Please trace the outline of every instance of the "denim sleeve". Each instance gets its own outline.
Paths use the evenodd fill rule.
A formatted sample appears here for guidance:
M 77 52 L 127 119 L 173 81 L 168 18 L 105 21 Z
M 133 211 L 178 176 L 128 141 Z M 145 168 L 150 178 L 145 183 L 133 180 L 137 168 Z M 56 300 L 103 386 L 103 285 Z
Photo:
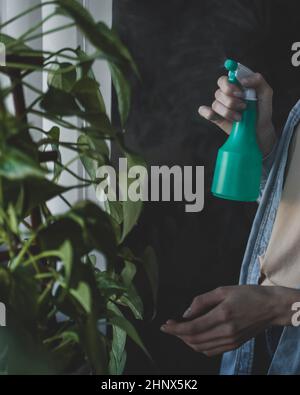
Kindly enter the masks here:
M 266 184 L 276 155 L 278 145 L 278 141 L 277 141 L 271 152 L 263 159 L 263 163 L 262 176 L 260 185 L 260 189 L 259 196 L 257 202 L 260 203 Z

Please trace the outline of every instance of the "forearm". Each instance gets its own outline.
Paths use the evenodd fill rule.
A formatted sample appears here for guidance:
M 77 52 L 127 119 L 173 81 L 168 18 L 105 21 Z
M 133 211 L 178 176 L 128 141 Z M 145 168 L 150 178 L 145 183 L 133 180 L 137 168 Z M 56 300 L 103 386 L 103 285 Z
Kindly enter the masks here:
M 277 138 L 275 130 L 273 126 L 272 126 L 267 129 L 268 130 L 263 130 L 263 133 L 258 134 L 258 143 L 263 155 L 263 158 L 267 158 L 270 154 L 274 148 L 277 142 Z

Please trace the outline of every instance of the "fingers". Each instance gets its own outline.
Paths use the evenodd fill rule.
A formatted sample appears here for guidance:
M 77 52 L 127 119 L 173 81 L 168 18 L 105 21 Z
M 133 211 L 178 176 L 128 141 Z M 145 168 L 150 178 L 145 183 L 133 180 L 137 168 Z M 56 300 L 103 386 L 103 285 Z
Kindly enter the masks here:
M 232 122 L 241 120 L 241 113 L 246 107 L 246 103 L 242 100 L 244 96 L 244 93 L 241 88 L 229 82 L 227 77 L 223 75 L 218 81 L 218 85 L 220 89 L 216 91 L 215 96 L 216 99 L 211 108 L 219 115 L 228 121 Z
M 228 135 L 230 133 L 232 125 L 231 121 L 228 121 L 221 116 L 214 112 L 214 111 L 211 107 L 205 106 L 201 106 L 199 109 L 199 115 L 215 124 L 225 131 Z
M 217 100 L 215 100 L 212 105 L 212 108 L 214 112 L 222 117 L 228 121 L 232 122 L 236 121 L 240 121 L 242 119 L 242 115 L 239 113 L 230 109 L 223 104 Z
M 258 97 L 260 97 L 263 99 L 268 99 L 273 96 L 273 91 L 269 84 L 266 81 L 263 76 L 259 73 L 255 73 L 254 75 L 249 77 L 242 80 L 241 83 L 245 88 L 250 88 L 255 89 L 258 95 Z
M 214 123 L 221 128 L 227 133 L 229 134 L 231 130 L 232 123 L 240 121 L 242 116 L 240 112 L 246 108 L 246 103 L 242 99 L 244 94 L 241 88 L 229 82 L 227 77 L 223 76 L 218 80 L 218 84 L 219 88 L 215 94 L 215 100 L 211 107 L 201 106 L 199 110 L 199 114 L 204 118 Z
M 184 314 L 183 317 L 186 318 L 191 319 L 207 312 L 225 299 L 227 292 L 226 287 L 221 287 L 212 291 L 196 297 L 189 308 Z
M 221 117 L 217 114 L 215 113 L 211 107 L 205 106 L 201 106 L 199 109 L 199 114 L 204 118 L 210 121 L 215 122 L 221 119 Z
M 168 321 L 166 324 L 161 327 L 161 330 L 167 334 L 176 336 L 180 337 L 189 336 L 194 336 L 206 331 L 210 329 L 219 323 L 218 318 L 213 311 L 207 314 L 200 318 L 195 319 L 190 321 L 180 323 L 172 321 Z
M 233 342 L 229 339 L 220 338 L 212 342 L 203 343 L 199 344 L 193 344 L 186 342 L 185 343 L 192 349 L 197 352 L 201 352 L 208 356 L 212 356 L 217 355 L 226 351 L 232 350 L 239 347 L 241 343 L 237 342 Z
M 242 99 L 244 97 L 244 93 L 240 87 L 236 85 L 229 82 L 227 76 L 221 76 L 218 81 L 218 85 L 221 90 L 225 95 Z
M 180 337 L 185 343 L 191 347 L 198 346 L 201 351 L 210 349 L 222 345 L 237 342 L 239 339 L 240 341 L 238 333 L 234 329 L 232 323 L 222 323 L 214 327 L 210 330 L 199 334 L 183 336 Z
M 220 89 L 216 91 L 215 96 L 216 100 L 225 106 L 225 107 L 234 111 L 241 111 L 245 110 L 247 106 L 246 102 L 240 99 L 226 94 Z
M 179 322 L 169 321 L 164 325 L 161 328 L 162 331 L 167 334 L 179 337 L 190 336 L 194 336 L 200 333 L 211 328 L 215 323 L 215 317 L 211 316 L 205 318 L 205 322 L 199 323 L 199 318 L 191 321 L 177 323 Z
M 230 319 L 225 302 L 224 302 L 207 314 L 195 320 L 182 324 L 178 324 L 173 321 L 168 321 L 168 324 L 164 331 L 169 334 L 175 335 L 181 339 L 185 343 L 196 352 L 201 352 L 210 357 L 224 353 L 224 352 L 238 348 L 243 343 L 243 337 L 235 324 Z
M 181 337 L 190 336 L 200 336 L 200 334 L 204 333 L 218 325 L 225 323 L 228 318 L 228 316 L 221 305 L 215 308 L 212 308 L 224 300 L 224 293 L 218 289 L 214 291 L 196 298 L 194 300 L 190 308 L 185 312 L 184 317 L 189 319 L 189 321 L 179 323 L 174 321 L 167 321 L 167 323 L 161 327 L 161 330 L 167 334 Z M 193 319 L 196 315 L 198 318 Z M 198 317 L 201 313 L 202 315 Z

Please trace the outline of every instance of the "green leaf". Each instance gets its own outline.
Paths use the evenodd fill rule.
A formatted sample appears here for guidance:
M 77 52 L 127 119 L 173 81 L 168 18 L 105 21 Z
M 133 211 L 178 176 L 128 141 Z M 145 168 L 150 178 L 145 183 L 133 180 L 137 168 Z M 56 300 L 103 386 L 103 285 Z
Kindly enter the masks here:
M 2 143 L 13 137 L 18 135 L 22 133 L 22 138 L 24 133 L 28 128 L 28 127 L 29 126 L 19 119 L 6 112 L 1 112 L 0 115 L 0 128 L 1 132 L 0 137 L 0 142 Z M 0 94 L 1 96 L 1 91 Z
M 67 239 L 63 244 L 59 250 L 59 255 L 64 265 L 65 271 L 65 280 L 68 287 L 69 284 L 71 279 L 73 264 L 73 252 L 71 243 Z
M 76 289 L 72 289 L 70 290 L 70 294 L 79 302 L 84 309 L 87 314 L 90 314 L 92 309 L 92 305 L 91 292 L 89 286 L 84 282 L 80 282 L 77 288 Z
M 125 266 L 122 271 L 121 274 L 121 276 L 125 285 L 125 286 L 129 287 L 131 285 L 134 278 L 136 274 L 136 268 L 135 264 L 129 261 L 125 261 Z
M 67 374 L 71 369 L 74 373 L 74 361 L 80 361 L 82 352 L 80 348 L 80 339 L 77 327 L 72 327 L 60 333 L 56 334 L 50 338 L 46 338 L 43 342 L 43 344 L 51 355 L 58 374 L 62 372 Z
M 69 190 L 70 189 L 58 185 L 46 179 L 40 179 L 29 177 L 23 180 L 3 180 L 3 188 L 4 202 L 11 202 L 14 206 L 18 215 L 22 218 L 28 216 L 31 210 L 41 204 Z
M 134 278 L 136 274 L 136 265 L 129 261 L 125 261 L 125 266 L 121 273 L 121 276 L 125 286 L 126 286 L 126 291 L 117 302 L 121 304 L 130 308 L 136 319 L 142 320 L 143 316 L 143 304 L 141 299 L 137 292 L 135 287 L 133 283 Z
M 29 46 L 25 45 L 23 41 L 19 41 L 19 40 L 8 35 L 1 33 L 0 36 L 0 42 L 4 44 L 7 48 L 12 46 L 12 44 L 14 45 L 13 49 L 9 50 L 9 52 L 20 53 L 18 52 L 29 51 L 33 51 Z
M 144 312 L 143 304 L 141 298 L 138 294 L 135 287 L 132 284 L 126 291 L 126 293 L 119 298 L 118 303 L 124 306 L 127 306 L 131 311 L 136 319 L 141 320 L 143 319 L 143 310 Z
M 124 126 L 128 117 L 130 109 L 131 95 L 131 88 L 129 82 L 125 78 L 123 74 L 119 68 L 113 64 L 109 64 L 110 68 L 112 80 L 117 95 L 118 101 L 118 107 L 121 121 L 121 125 Z
M 84 108 L 86 110 L 90 112 L 95 112 L 106 113 L 104 101 L 102 96 L 100 92 L 100 86 L 98 82 L 94 79 L 88 77 L 84 77 L 75 83 L 72 89 L 73 94 Z
M 77 103 L 76 98 L 72 93 L 67 92 L 51 87 L 44 96 L 40 102 L 40 106 L 43 110 L 51 115 L 62 117 L 76 116 L 89 123 L 92 126 L 83 127 L 81 130 L 88 135 L 94 138 L 102 139 L 105 137 L 110 137 L 115 135 L 115 132 L 106 113 L 98 111 L 86 109 L 82 110 Z
M 121 329 L 125 331 L 130 338 L 142 349 L 147 356 L 151 359 L 151 357 L 149 353 L 143 343 L 139 335 L 133 325 L 125 318 L 113 312 L 112 312 L 110 313 L 109 314 L 109 320 L 108 322 L 112 325 L 117 326 Z
M 60 154 L 59 148 L 60 134 L 60 130 L 57 126 L 53 126 L 48 133 L 49 137 L 55 142 L 51 144 L 51 146 L 52 150 L 57 152 L 58 156 L 57 158 L 57 162 L 62 163 L 61 152 Z M 54 163 L 54 176 L 57 181 L 59 177 L 63 170 L 63 166 L 62 168 L 58 163 Z
M 47 112 L 60 116 L 72 116 L 81 115 L 81 109 L 77 104 L 75 98 L 69 93 L 53 87 L 50 87 L 49 89 L 42 99 L 40 103 L 41 108 Z
M 116 240 L 110 217 L 97 205 L 88 201 L 82 201 L 76 205 L 70 210 L 61 216 L 54 222 L 49 225 L 39 233 L 39 239 L 43 250 L 58 250 L 65 240 L 69 240 L 73 249 L 74 257 L 80 257 L 95 249 L 103 253 L 109 261 L 113 261 L 116 251 Z
M 96 178 L 96 173 L 98 166 L 98 165 L 97 161 L 92 158 L 86 153 L 89 151 L 83 148 L 79 148 L 81 153 L 80 158 L 81 161 L 86 171 L 90 178 L 93 182 Z M 77 141 L 78 144 L 88 144 L 88 137 L 83 135 L 80 135 Z
M 109 372 L 110 375 L 121 375 L 124 369 L 126 361 L 126 353 L 125 348 L 127 336 L 126 331 L 125 331 L 117 326 L 113 326 L 113 336 L 111 349 L 110 353 Z M 115 304 L 109 302 L 110 309 L 120 316 L 123 316 L 121 312 Z
M 4 151 L 0 155 L 0 175 L 6 178 L 11 179 L 21 179 L 27 177 L 45 177 L 45 170 L 42 169 L 38 163 L 25 154 L 19 150 L 15 148 L 10 147 L 6 147 Z
M 95 181 L 96 177 L 97 169 L 101 166 L 106 164 L 108 159 L 107 158 L 108 151 L 107 144 L 102 140 L 94 140 L 90 137 L 85 135 L 81 135 L 78 139 L 77 143 L 81 145 L 79 146 L 80 158 L 83 165 L 91 180 Z
M 9 294 L 12 287 L 12 285 L 13 279 L 9 270 L 3 267 L 0 267 L 0 301 L 7 304 L 9 300 Z
M 90 137 L 94 139 L 98 139 L 103 140 L 104 138 L 115 137 L 116 132 L 112 126 L 108 117 L 105 113 L 89 112 L 83 112 L 79 116 L 86 121 L 92 126 L 89 126 L 82 128 L 82 131 Z
M 121 241 L 123 241 L 137 223 L 143 208 L 143 204 L 142 200 L 135 202 L 128 198 L 122 203 L 123 211 L 123 229 Z M 139 166 L 146 167 L 145 162 L 137 155 L 133 153 L 127 151 L 123 148 L 123 152 L 127 158 L 128 162 L 128 172 L 131 167 L 135 166 Z M 123 177 L 127 177 L 127 183 L 128 189 L 133 180 L 129 179 L 124 173 Z M 124 186 L 120 182 L 120 190 L 124 192 Z M 140 182 L 143 183 L 144 179 L 140 179 Z M 122 176 L 120 173 L 119 177 Z
M 125 288 L 118 279 L 115 278 L 110 272 L 104 271 L 100 271 L 95 274 L 98 288 L 100 292 L 104 297 L 107 300 L 113 298 L 117 298 L 121 297 L 124 293 L 126 289 Z
M 74 66 L 70 63 L 65 62 L 63 63 L 56 64 L 53 66 L 53 70 L 48 73 L 48 86 L 51 87 L 67 92 L 70 92 L 75 84 L 77 79 L 77 75 L 76 68 L 74 68 L 71 70 L 65 71 L 68 69 L 73 67 Z
M 38 321 L 37 319 L 38 309 L 38 285 L 34 278 L 32 271 L 28 268 L 24 268 L 20 266 L 12 273 L 11 282 L 9 293 L 9 303 L 6 304 L 14 307 L 14 311 L 16 315 L 14 317 L 18 322 L 22 322 L 23 328 L 34 334 L 37 329 L 37 325 Z
M 98 328 L 97 321 L 94 314 L 90 314 L 87 318 L 86 322 L 81 326 L 81 342 L 84 346 L 85 351 L 88 357 L 89 362 L 93 369 L 93 373 L 97 375 L 104 375 L 108 373 L 108 365 L 109 361 L 108 354 L 106 338 L 100 333 Z
M 105 208 L 107 213 L 115 220 L 118 225 L 121 225 L 123 221 L 123 207 L 121 202 L 117 201 L 108 201 L 108 199 L 105 203 Z
M 61 194 L 62 194 L 70 190 L 70 187 L 64 187 L 46 179 L 37 180 L 37 179 L 28 178 L 22 183 L 24 190 L 24 200 L 23 213 L 28 214 L 32 209 L 38 205 L 46 202 Z
M 82 6 L 77 1 L 69 0 L 57 0 L 59 6 L 57 12 L 71 17 L 89 40 L 97 49 L 101 51 L 101 55 L 106 58 L 125 67 L 131 67 L 137 74 L 137 68 L 128 50 L 122 43 L 118 36 L 102 22 L 95 23 L 95 22 L 91 14 Z
M 10 203 L 9 202 L 7 213 L 8 214 L 9 226 L 10 230 L 15 234 L 18 235 L 19 231 L 19 226 L 16 213 L 14 208 L 12 204 Z

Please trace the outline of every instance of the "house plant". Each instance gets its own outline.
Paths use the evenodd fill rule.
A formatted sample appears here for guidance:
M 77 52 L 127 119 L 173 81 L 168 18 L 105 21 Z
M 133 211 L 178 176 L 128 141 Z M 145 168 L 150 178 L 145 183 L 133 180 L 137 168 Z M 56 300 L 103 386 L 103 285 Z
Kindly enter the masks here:
M 1 33 L 0 40 L 6 47 L 6 66 L 0 68 L 10 79 L 10 85 L 0 87 L 0 239 L 1 243 L 0 262 L 0 301 L 6 304 L 8 319 L 8 328 L 1 328 L 0 345 L 0 368 L 3 373 L 35 374 L 40 373 L 65 374 L 77 372 L 100 374 L 121 374 L 126 362 L 126 337 L 129 336 L 147 352 L 135 328 L 125 315 L 129 309 L 137 320 L 143 318 L 143 305 L 134 283 L 137 269 L 145 271 L 155 299 L 157 273 L 154 252 L 149 246 L 142 257 L 138 257 L 126 246 L 126 238 L 138 220 L 142 207 L 142 202 L 107 202 L 105 209 L 90 201 L 81 201 L 72 206 L 63 195 L 71 189 L 98 185 L 97 167 L 110 164 L 107 140 L 114 141 L 131 165 L 144 163 L 140 157 L 125 148 L 122 137 L 111 125 L 98 84 L 93 74 L 93 62 L 100 57 L 108 62 L 117 97 L 121 123 L 124 129 L 130 106 L 130 86 L 125 77 L 130 73 L 139 74 L 130 54 L 114 32 L 102 23 L 96 22 L 87 10 L 74 0 L 54 0 L 35 6 L 0 26 L 1 30 L 8 24 L 41 6 L 56 5 L 55 11 L 51 16 L 63 15 L 71 19 L 95 48 L 95 53 L 87 55 L 79 48 L 63 48 L 56 52 L 33 50 L 28 44 L 35 35 L 35 26 L 20 37 L 13 38 Z M 74 160 L 80 159 L 86 169 L 87 177 L 79 177 L 63 162 L 60 152 L 61 146 L 74 152 Z M 48 90 L 41 92 L 27 82 L 26 75 L 48 71 Z M 60 215 L 51 212 L 47 202 L 55 197 L 63 200 L 70 208 Z M 27 119 L 30 114 L 52 120 L 53 126 L 49 131 L 38 128 Z M 70 186 L 60 184 L 59 179 L 63 172 L 69 172 L 79 182 Z M 78 135 L 78 141 L 61 141 L 60 127 L 69 130 L 71 136 Z M 24 86 L 36 92 L 37 96 L 33 103 L 25 103 Z M 106 270 L 99 270 L 95 250 L 106 258 Z M 13 96 L 14 113 L 8 110 L 6 98 Z M 38 132 L 38 138 L 33 138 L 33 132 Z M 74 124 L 73 117 L 81 121 Z

